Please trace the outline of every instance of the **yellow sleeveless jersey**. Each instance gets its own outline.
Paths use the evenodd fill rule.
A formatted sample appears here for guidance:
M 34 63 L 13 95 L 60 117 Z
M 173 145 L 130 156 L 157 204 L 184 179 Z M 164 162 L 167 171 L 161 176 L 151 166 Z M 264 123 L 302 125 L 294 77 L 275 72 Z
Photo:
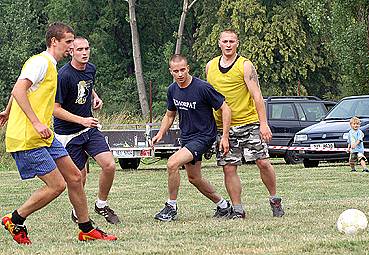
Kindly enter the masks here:
M 218 67 L 220 56 L 218 56 L 210 61 L 208 68 L 207 77 L 208 82 L 219 92 L 225 96 L 226 102 L 231 109 L 232 113 L 231 122 L 231 126 L 240 126 L 260 121 L 259 120 L 254 101 L 248 89 L 244 80 L 244 61 L 250 61 L 241 56 L 237 60 L 229 71 L 225 73 L 221 72 Z M 214 111 L 214 115 L 218 128 L 222 128 L 222 118 L 221 111 Z
M 35 129 L 34 129 L 32 124 L 18 104 L 15 99 L 13 99 L 10 113 L 6 133 L 6 148 L 7 152 L 13 152 L 33 149 L 47 146 L 48 148 L 50 146 L 54 137 L 54 133 L 49 139 L 42 139 Z M 47 59 L 48 65 L 44 79 L 39 83 L 37 89 L 27 91 L 27 96 L 30 102 L 31 106 L 41 123 L 45 124 L 46 126 L 51 127 L 57 84 L 57 70 L 50 57 L 40 54 L 29 58 L 31 59 L 37 56 L 41 56 Z M 23 70 L 28 63 L 29 59 L 24 65 Z

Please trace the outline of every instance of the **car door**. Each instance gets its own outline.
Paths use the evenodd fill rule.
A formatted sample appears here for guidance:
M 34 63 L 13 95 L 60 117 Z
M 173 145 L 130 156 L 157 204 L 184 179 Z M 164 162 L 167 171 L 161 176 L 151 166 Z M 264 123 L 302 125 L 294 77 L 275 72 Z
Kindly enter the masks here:
M 268 105 L 268 122 L 273 135 L 272 142 L 271 140 L 270 145 L 283 146 L 287 146 L 292 139 L 293 139 L 294 135 L 297 131 L 301 129 L 297 113 L 295 106 L 293 102 L 270 102 Z
M 327 112 L 327 110 L 324 104 L 319 102 L 299 102 L 301 103 L 296 103 L 296 106 L 300 122 L 301 129 L 302 129 L 309 126 L 319 122 L 320 121 L 324 118 Z

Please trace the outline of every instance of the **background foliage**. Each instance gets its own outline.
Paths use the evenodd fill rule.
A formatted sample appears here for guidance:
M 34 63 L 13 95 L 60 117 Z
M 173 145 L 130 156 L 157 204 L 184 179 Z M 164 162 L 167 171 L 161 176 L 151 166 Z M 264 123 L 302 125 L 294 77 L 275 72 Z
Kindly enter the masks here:
M 369 60 L 368 56 L 369 42 L 368 32 L 369 4 L 367 0 L 329 1 L 301 0 L 198 0 L 187 15 L 182 48 L 182 52 L 189 57 L 192 73 L 203 78 L 205 64 L 213 57 L 220 53 L 217 44 L 219 33 L 222 29 L 232 27 L 238 31 L 240 42 L 239 53 L 253 61 L 259 73 L 263 95 L 315 95 L 328 99 L 339 99 L 346 95 L 365 94 L 369 93 Z M 140 116 L 140 107 L 135 80 L 127 2 L 123 0 L 2 0 L 0 4 L 0 72 L 0 105 L 4 107 L 22 65 L 27 58 L 45 48 L 43 39 L 46 25 L 54 21 L 63 21 L 72 25 L 78 35 L 83 35 L 89 39 L 92 47 L 92 62 L 98 66 L 96 89 L 104 101 L 104 112 L 108 114 L 123 112 Z M 173 81 L 167 70 L 167 60 L 174 51 L 177 30 L 182 9 L 182 0 L 156 0 L 154 5 L 152 0 L 136 0 L 137 23 L 140 35 L 142 60 L 147 91 L 149 93 L 149 81 L 153 84 L 153 106 L 154 116 L 161 116 L 165 110 L 166 88 Z

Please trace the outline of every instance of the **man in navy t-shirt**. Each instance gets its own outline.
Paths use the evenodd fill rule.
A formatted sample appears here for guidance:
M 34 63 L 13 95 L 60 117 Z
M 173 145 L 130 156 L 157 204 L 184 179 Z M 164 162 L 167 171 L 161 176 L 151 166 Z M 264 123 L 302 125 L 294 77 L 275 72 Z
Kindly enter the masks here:
M 97 119 L 93 117 L 91 108 L 99 110 L 102 106 L 102 102 L 96 93 L 93 88 L 96 70 L 95 66 L 89 62 L 90 50 L 89 43 L 85 38 L 77 37 L 74 41 L 74 47 L 71 53 L 73 59 L 60 69 L 58 75 L 58 86 L 56 96 L 54 111 L 54 129 L 58 140 L 64 145 L 73 161 L 82 172 L 83 182 L 85 185 L 87 172 L 86 163 L 89 156 L 93 157 L 102 169 L 102 172 L 100 176 L 98 198 L 95 204 L 95 212 L 103 216 L 110 224 L 115 224 L 120 222 L 119 218 L 112 209 L 108 206 L 107 199 L 114 179 L 115 171 L 115 161 L 102 133 L 97 128 L 99 124 Z M 71 217 L 74 222 L 79 223 L 73 208 Z
M 215 203 L 217 207 L 214 217 L 223 217 L 231 214 L 231 206 L 229 202 L 216 193 L 212 185 L 201 176 L 201 165 L 202 155 L 210 149 L 216 138 L 217 130 L 213 114 L 213 109 L 221 111 L 223 122 L 223 136 L 219 146 L 225 156 L 229 149 L 229 143 L 228 141 L 231 112 L 225 101 L 224 97 L 206 82 L 190 75 L 187 60 L 183 55 L 176 54 L 171 57 L 169 64 L 169 69 L 175 81 L 169 86 L 167 96 L 167 111 L 162 121 L 160 129 L 156 136 L 152 137 L 152 145 L 160 141 L 164 135 L 173 123 L 177 111 L 179 115 L 179 125 L 181 132 L 181 144 L 182 148 L 172 155 L 168 160 L 167 166 L 168 176 L 168 184 L 169 198 L 164 207 L 160 212 L 155 215 L 155 219 L 162 221 L 171 221 L 177 219 L 177 198 L 180 182 L 179 168 L 185 166 L 187 172 L 188 180 L 204 195 Z

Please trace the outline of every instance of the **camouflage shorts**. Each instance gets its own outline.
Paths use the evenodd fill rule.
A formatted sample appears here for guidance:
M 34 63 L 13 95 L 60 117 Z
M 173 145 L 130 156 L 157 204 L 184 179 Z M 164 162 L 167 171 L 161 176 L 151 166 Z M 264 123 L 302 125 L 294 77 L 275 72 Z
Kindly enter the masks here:
M 367 160 L 364 154 L 363 153 L 353 152 L 351 153 L 350 154 L 349 161 L 350 163 L 354 163 L 354 164 L 358 162 L 360 163 L 361 160 L 367 161 Z
M 234 127 L 230 127 L 229 138 L 230 151 L 224 157 L 219 150 L 219 143 L 221 138 L 222 132 L 221 130 L 218 131 L 216 145 L 216 157 L 218 166 L 223 166 L 228 164 L 235 165 L 241 165 L 243 160 L 248 161 L 254 161 L 258 159 L 262 159 L 269 158 L 268 149 L 267 144 L 261 140 L 260 135 L 260 131 L 259 124 L 249 124 L 247 125 Z

